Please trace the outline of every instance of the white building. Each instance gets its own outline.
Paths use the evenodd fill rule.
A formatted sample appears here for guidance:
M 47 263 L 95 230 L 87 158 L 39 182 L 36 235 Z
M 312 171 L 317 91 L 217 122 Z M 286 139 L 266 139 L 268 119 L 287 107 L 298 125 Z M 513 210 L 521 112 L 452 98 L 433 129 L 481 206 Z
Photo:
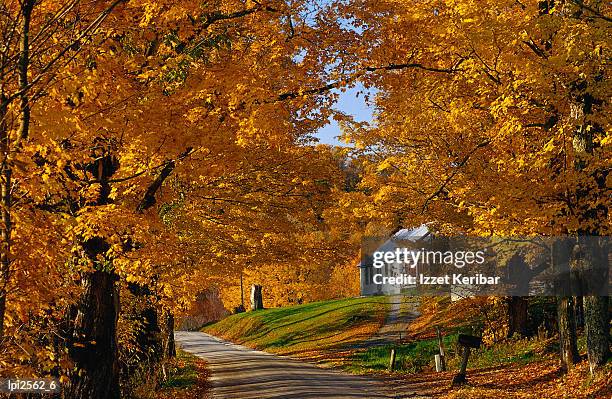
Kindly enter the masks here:
M 377 295 L 398 295 L 404 290 L 414 288 L 416 285 L 401 284 L 403 285 L 396 284 L 392 285 L 388 284 L 374 284 L 374 274 L 381 274 L 388 277 L 397 277 L 403 274 L 418 275 L 418 266 L 412 269 L 401 263 L 386 264 L 383 268 L 377 269 L 372 266 L 372 261 L 368 261 L 359 263 L 360 271 L 360 291 L 362 296 Z M 427 225 L 424 224 L 416 228 L 406 229 L 402 229 L 398 231 L 381 245 L 376 248 L 374 252 L 389 252 L 393 251 L 397 248 L 404 248 L 407 244 L 420 242 L 431 236 Z M 366 256 L 371 256 L 371 254 L 367 254 Z

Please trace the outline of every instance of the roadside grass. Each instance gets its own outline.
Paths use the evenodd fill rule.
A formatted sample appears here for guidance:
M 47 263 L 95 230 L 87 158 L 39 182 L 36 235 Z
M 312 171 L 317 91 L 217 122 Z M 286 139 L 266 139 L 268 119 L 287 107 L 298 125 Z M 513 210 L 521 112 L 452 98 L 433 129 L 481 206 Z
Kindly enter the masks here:
M 176 358 L 166 364 L 166 368 L 167 378 L 161 384 L 155 395 L 155 399 L 169 399 L 182 398 L 180 399 L 194 398 L 207 399 L 211 397 L 209 392 L 208 379 L 209 373 L 205 361 L 195 356 L 178 349 Z
M 508 364 L 523 365 L 537 361 L 547 360 L 556 356 L 556 350 L 555 339 L 545 339 L 541 340 L 536 337 L 529 339 L 513 339 L 497 343 L 488 347 L 484 347 L 473 352 L 469 362 L 470 367 L 479 368 L 495 367 L 501 365 Z M 460 360 L 459 356 L 455 356 L 449 363 L 452 367 L 459 368 Z
M 345 370 L 356 373 L 388 372 L 391 348 L 396 350 L 396 359 L 394 371 L 400 374 L 430 372 L 435 370 L 434 356 L 438 353 L 438 342 L 436 336 L 436 326 L 440 326 L 442 330 L 447 370 L 458 370 L 461 359 L 461 349 L 457 345 L 458 334 L 480 335 L 486 314 L 485 304 L 483 298 L 471 298 L 452 303 L 448 297 L 420 297 L 420 315 L 408 327 L 406 338 L 400 343 L 362 349 L 351 354 L 350 361 L 345 363 Z M 525 339 L 513 338 L 490 345 L 484 345 L 476 350 L 472 350 L 469 361 L 469 368 L 490 368 L 508 364 L 521 365 L 554 358 L 558 347 L 555 339 Z M 403 297 L 402 308 L 411 309 L 415 302 L 413 297 Z M 539 308 L 535 308 L 539 313 L 544 312 Z
M 178 349 L 176 360 L 167 366 L 168 377 L 161 385 L 162 388 L 186 388 L 195 384 L 198 379 L 198 375 L 197 368 L 195 363 L 198 358 L 188 353 Z
M 365 373 L 373 371 L 386 371 L 389 367 L 391 349 L 395 349 L 396 353 L 395 372 L 414 373 L 429 369 L 433 362 L 434 355 L 438 353 L 438 343 L 436 338 L 395 345 L 387 345 L 368 348 L 353 354 L 351 365 L 344 368 L 348 371 L 355 373 Z M 443 337 L 443 341 L 445 348 L 449 348 L 458 335 L 454 334 Z
M 387 371 L 389 367 L 391 349 L 396 348 L 396 359 L 394 371 L 402 373 L 416 373 L 435 370 L 434 357 L 439 352 L 437 339 L 428 339 L 407 343 L 374 347 L 356 352 L 352 355 L 350 364 L 344 368 L 349 372 L 360 373 Z M 511 340 L 472 351 L 469 361 L 469 368 L 482 368 L 495 367 L 506 364 L 512 364 L 521 365 L 554 357 L 555 353 L 554 339 L 541 340 L 533 339 L 524 339 L 522 340 Z M 452 370 L 457 370 L 460 364 L 461 354 L 456 345 L 458 333 L 454 333 L 443 337 L 443 344 L 445 349 L 447 369 Z
M 305 356 L 313 353 L 343 348 L 365 340 L 377 331 L 384 321 L 389 309 L 388 300 L 383 297 L 367 297 L 325 301 L 294 306 L 241 313 L 229 316 L 218 322 L 204 327 L 201 331 L 253 348 L 279 354 Z
M 351 371 L 359 373 L 383 374 L 386 381 L 392 381 L 396 393 L 408 389 L 418 389 L 422 397 L 438 397 L 447 399 L 498 398 L 534 399 L 546 397 L 564 399 L 595 399 L 612 397 L 612 360 L 591 376 L 586 358 L 586 347 L 584 333 L 579 330 L 578 345 L 583 361 L 565 375 L 561 372 L 558 360 L 558 339 L 551 328 L 550 316 L 554 309 L 554 302 L 547 298 L 537 298 L 531 301 L 529 309 L 530 330 L 534 331 L 544 325 L 544 336 L 528 338 L 505 338 L 503 328 L 497 331 L 497 342 L 486 344 L 471 352 L 468 367 L 468 384 L 458 387 L 451 387 L 451 380 L 459 368 L 461 355 L 456 336 L 460 333 L 480 335 L 484 326 L 499 316 L 494 313 L 480 297 L 451 303 L 447 298 L 421 298 L 421 315 L 409 326 L 405 343 L 396 345 L 395 373 L 388 373 L 391 345 L 379 348 L 371 348 L 352 354 L 353 363 Z M 448 372 L 435 373 L 434 356 L 437 352 L 436 326 L 442 327 Z

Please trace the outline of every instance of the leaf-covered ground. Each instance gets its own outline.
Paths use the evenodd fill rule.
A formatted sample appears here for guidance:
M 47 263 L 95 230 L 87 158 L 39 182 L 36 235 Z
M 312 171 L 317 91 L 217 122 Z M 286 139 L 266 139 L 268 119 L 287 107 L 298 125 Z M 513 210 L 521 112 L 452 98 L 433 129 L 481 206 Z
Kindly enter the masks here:
M 457 333 L 469 331 L 491 323 L 487 318 L 495 317 L 491 312 L 496 307 L 491 307 L 484 298 L 475 298 L 452 303 L 446 298 L 422 298 L 421 314 L 409 327 L 406 341 L 395 345 L 397 351 L 396 372 L 390 373 L 386 372 L 391 347 L 371 348 L 353 355 L 354 367 L 363 372 L 373 373 L 393 385 L 399 397 L 405 392 L 417 391 L 427 397 L 450 399 L 526 398 L 531 399 L 549 398 L 560 399 L 612 399 L 612 361 L 591 377 L 586 357 L 586 346 L 583 335 L 578 341 L 583 361 L 565 375 L 561 371 L 558 359 L 558 337 L 550 333 L 548 337 L 502 339 L 494 343 L 488 343 L 471 354 L 468 367 L 468 384 L 461 387 L 451 387 L 451 380 L 459 368 L 460 354 L 456 345 Z M 437 353 L 436 325 L 443 326 L 448 372 L 439 373 L 434 372 L 433 355 Z M 544 312 L 542 304 L 535 301 L 531 314 L 534 318 L 536 312 Z
M 451 387 L 451 381 L 455 371 L 440 373 L 430 372 L 411 374 L 401 374 L 383 377 L 392 384 L 399 396 L 404 391 L 418 390 L 420 394 L 435 398 L 454 399 L 496 399 L 500 398 L 509 399 L 539 399 L 543 398 L 560 399 L 607 399 L 612 397 L 612 369 L 609 365 L 599 372 L 594 377 L 590 377 L 587 363 L 583 362 L 565 376 L 561 374 L 557 360 L 537 361 L 527 364 L 506 364 L 501 366 L 472 369 L 468 369 L 468 384 L 462 387 Z

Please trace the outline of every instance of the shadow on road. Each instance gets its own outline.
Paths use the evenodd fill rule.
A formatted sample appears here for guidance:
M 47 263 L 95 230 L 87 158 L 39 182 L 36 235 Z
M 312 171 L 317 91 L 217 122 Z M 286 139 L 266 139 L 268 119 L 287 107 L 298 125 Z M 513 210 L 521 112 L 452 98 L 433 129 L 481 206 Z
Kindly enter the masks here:
M 215 337 L 199 332 L 176 332 L 176 339 L 182 349 L 207 360 L 209 364 L 211 375 L 210 381 L 214 399 L 270 399 L 274 398 L 295 399 L 335 399 L 352 398 L 375 399 L 396 397 L 385 394 L 385 386 L 381 383 L 367 378 L 343 373 L 332 370 L 318 368 L 308 363 L 253 350 L 221 340 Z

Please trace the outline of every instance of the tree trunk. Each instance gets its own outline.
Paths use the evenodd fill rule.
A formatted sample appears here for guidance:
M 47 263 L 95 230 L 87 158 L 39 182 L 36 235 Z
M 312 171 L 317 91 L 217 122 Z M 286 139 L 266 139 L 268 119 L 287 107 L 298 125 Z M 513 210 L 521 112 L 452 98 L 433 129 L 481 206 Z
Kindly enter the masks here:
M 552 253 L 551 253 L 553 268 L 557 279 L 555 283 L 557 294 L 560 295 L 557 299 L 557 321 L 558 325 L 561 367 L 565 371 L 569 370 L 579 360 L 579 356 L 577 348 L 577 342 L 574 300 L 572 294 L 572 274 L 570 268 L 570 262 L 572 255 L 572 251 L 575 241 L 567 236 L 554 241 L 552 245 Z
M 441 330 L 439 326 L 436 326 L 436 332 L 439 350 L 440 362 L 440 367 L 441 371 L 446 371 L 445 351 L 444 349 L 442 335 Z
M 163 355 L 162 330 L 160 323 L 158 311 L 154 304 L 155 300 L 151 290 L 148 285 L 143 285 L 132 283 L 128 284 L 129 292 L 134 295 L 134 300 L 140 303 L 139 309 L 136 313 L 129 316 L 138 320 L 143 323 L 141 328 L 138 329 L 134 337 L 135 343 L 141 355 L 147 359 L 151 363 L 155 363 L 162 359 Z
M 117 354 L 118 350 L 116 336 L 117 323 L 119 312 L 119 292 L 116 286 L 117 276 L 113 273 L 97 270 L 83 276 L 82 282 L 84 289 L 84 293 L 78 305 L 72 333 L 72 338 L 69 347 L 70 356 L 75 363 L 75 370 L 70 376 L 70 381 L 65 388 L 64 394 L 66 398 L 83 399 L 115 399 L 120 397 L 119 382 L 119 368 Z
M 157 309 L 152 305 L 147 307 L 139 314 L 139 318 L 144 324 L 142 329 L 136 337 L 136 343 L 142 352 L 147 358 L 150 363 L 156 363 L 162 358 L 163 354 L 161 338 L 161 332 Z
M 81 280 L 84 289 L 76 309 L 76 315 L 71 327 L 72 333 L 68 345 L 70 358 L 74 361 L 75 370 L 70 374 L 70 381 L 65 390 L 65 397 L 72 399 L 115 399 L 120 397 L 118 351 L 116 335 L 120 304 L 117 284 L 118 276 L 112 271 L 111 260 L 104 257 L 110 246 L 104 237 L 93 237 L 81 243 L 81 255 L 92 263 L 94 271 L 83 273 Z M 97 180 L 102 186 L 101 193 L 95 204 L 98 206 L 107 204 L 109 200 L 110 186 L 107 178 L 112 175 L 118 166 L 115 159 L 104 153 L 96 159 L 91 168 L 97 175 Z
M 588 269 L 585 274 L 588 278 L 587 287 L 587 296 L 583 300 L 584 319 L 587 342 L 587 351 L 591 372 L 606 362 L 610 355 L 609 321 L 610 317 L 609 310 L 608 287 L 609 275 L 608 251 L 601 247 L 599 243 L 588 239 L 582 243 L 586 244 L 588 260 L 586 262 Z M 598 101 L 588 90 L 587 85 L 583 88 L 576 84 L 575 101 L 573 105 L 575 110 L 574 115 L 576 125 L 572 145 L 576 155 L 574 166 L 576 170 L 581 171 L 585 170 L 597 144 L 594 140 L 595 134 L 601 134 L 605 131 L 602 126 L 589 120 L 586 116 L 592 113 L 592 107 Z M 581 216 L 592 223 L 578 230 L 578 236 L 598 236 L 605 230 L 603 224 L 607 222 L 608 208 L 601 204 L 598 208 L 587 207 Z M 584 198 L 588 198 L 589 194 L 588 189 L 578 187 L 576 191 L 579 206 Z M 600 189 L 606 188 L 606 178 L 600 178 L 596 180 Z M 592 177 L 597 177 L 597 173 L 590 172 Z M 596 171 L 605 177 L 603 170 Z M 595 288 L 601 286 L 599 290 Z
M 0 185 L 2 209 L 1 214 L 2 224 L 1 228 L 0 269 L 0 346 L 2 345 L 4 333 L 4 317 L 6 309 L 6 298 L 7 288 L 10 272 L 11 230 L 11 168 L 10 159 L 11 144 L 6 123 L 8 111 L 8 105 L 4 87 L 0 87 L 0 143 L 2 155 L 0 174 L 1 181 Z M 35 0 L 26 0 L 21 4 L 20 27 L 20 45 L 18 67 L 18 83 L 21 90 L 19 116 L 19 139 L 27 138 L 30 122 L 30 107 L 27 88 L 28 84 L 29 54 L 29 42 L 31 15 L 35 4 Z
M 610 356 L 609 313 L 609 298 L 600 296 L 585 296 L 584 301 L 585 331 L 586 332 L 587 348 L 589 365 L 592 373 L 599 367 L 605 364 Z
M 0 200 L 2 203 L 0 227 L 0 237 L 1 241 L 0 246 L 0 349 L 2 346 L 4 331 L 4 322 L 6 307 L 6 299 L 10 269 L 10 248 L 11 222 L 10 205 L 11 201 L 10 192 L 11 171 L 7 160 L 9 153 L 9 145 L 7 131 L 7 106 L 4 88 L 0 85 L 0 141 L 1 155 L 3 159 L 0 170 L 0 186 L 1 196 Z
M 516 333 L 517 333 L 524 337 L 527 336 L 528 306 L 528 302 L 526 298 L 521 296 L 513 296 L 507 298 L 508 310 L 508 338 L 510 338 Z
M 0 233 L 1 238 L 0 261 L 0 348 L 2 343 L 4 335 L 4 317 L 6 309 L 6 301 L 7 289 L 10 273 L 10 257 L 11 235 L 11 215 L 10 211 L 11 199 L 10 189 L 11 181 L 11 170 L 5 162 L 0 171 L 0 179 L 1 204 L 2 202 Z
M 590 237 L 583 241 L 581 254 L 583 254 L 585 268 L 584 273 L 583 287 L 585 291 L 583 299 L 584 328 L 586 337 L 589 366 L 592 374 L 599 367 L 606 363 L 610 356 L 610 342 L 609 325 L 610 319 L 609 306 L 608 287 L 609 274 L 608 249 L 607 239 L 597 239 Z
M 577 330 L 581 331 L 581 329 L 583 329 L 585 325 L 584 314 L 584 301 L 582 296 L 576 296 L 575 299 L 574 305 L 575 309 L 576 321 Z
M 176 356 L 176 349 L 174 337 L 174 330 L 175 326 L 174 317 L 171 311 L 166 311 L 164 319 L 164 337 L 163 342 L 164 354 L 164 358 L 172 358 Z
M 557 306 L 560 346 L 561 367 L 565 371 L 571 369 L 579 360 L 579 355 L 577 345 L 576 327 L 573 300 L 572 296 L 568 296 L 558 298 Z

